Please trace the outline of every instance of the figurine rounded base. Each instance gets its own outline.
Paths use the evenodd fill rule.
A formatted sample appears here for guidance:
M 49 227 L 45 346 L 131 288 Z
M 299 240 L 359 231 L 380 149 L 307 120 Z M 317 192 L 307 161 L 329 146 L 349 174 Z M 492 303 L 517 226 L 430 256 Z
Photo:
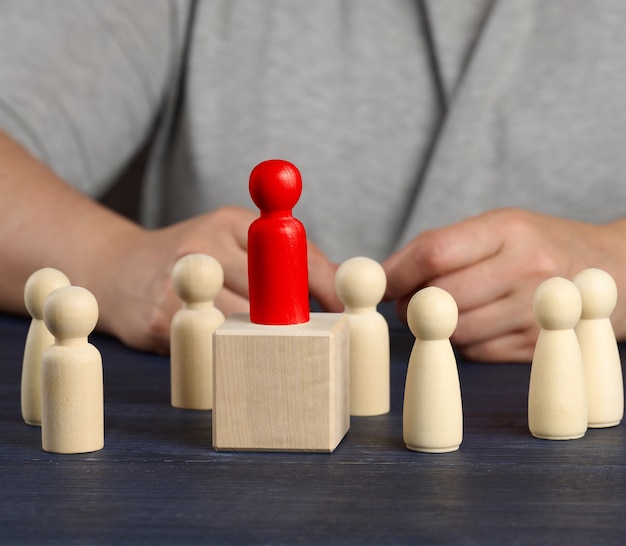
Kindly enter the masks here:
M 609 422 L 597 423 L 589 423 L 588 426 L 590 428 L 608 428 L 617 426 L 621 423 L 621 419 L 618 420 Z
M 24 419 L 24 421 L 27 425 L 35 427 L 41 427 L 41 421 L 38 421 L 30 419 Z
M 428 453 L 446 453 L 456 451 L 459 449 L 460 445 L 451 446 L 445 447 L 432 447 L 414 446 L 406 444 L 407 449 L 412 451 Z
M 582 438 L 585 434 L 586 431 L 572 434 L 564 435 L 553 435 L 537 433 L 531 431 L 532 436 L 539 439 L 548 440 L 573 440 Z

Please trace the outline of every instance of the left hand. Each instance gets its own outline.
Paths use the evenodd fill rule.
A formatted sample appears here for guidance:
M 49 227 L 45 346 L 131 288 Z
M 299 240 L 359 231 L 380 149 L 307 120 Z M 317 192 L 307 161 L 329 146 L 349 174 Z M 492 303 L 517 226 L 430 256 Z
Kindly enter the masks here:
M 423 286 L 434 285 L 447 290 L 456 300 L 459 310 L 459 323 L 451 339 L 467 359 L 506 362 L 531 360 L 539 329 L 534 317 L 532 305 L 535 290 L 542 281 L 555 275 L 570 279 L 584 268 L 598 267 L 610 273 L 618 284 L 618 293 L 626 295 L 626 223 L 622 221 L 603 225 L 589 224 L 513 208 L 494 210 L 446 227 L 422 233 L 383 263 L 388 280 L 386 297 L 397 300 L 400 314 L 406 316 L 406 307 L 411 296 Z M 618 306 L 612 317 L 618 338 L 626 336 L 626 300 L 619 296 Z

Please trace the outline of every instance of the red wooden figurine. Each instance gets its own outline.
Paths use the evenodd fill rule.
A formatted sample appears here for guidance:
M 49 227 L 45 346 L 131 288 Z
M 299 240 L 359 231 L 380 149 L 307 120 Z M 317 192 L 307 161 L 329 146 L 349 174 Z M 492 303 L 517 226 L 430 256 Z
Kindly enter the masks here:
M 251 172 L 249 186 L 251 198 L 260 210 L 260 217 L 251 224 L 248 234 L 248 264 L 250 319 L 254 324 L 283 325 L 304 323 L 309 321 L 308 267 L 306 233 L 303 224 L 291 214 L 302 192 L 302 182 L 300 173 L 294 165 L 286 161 L 274 159 L 260 163 Z

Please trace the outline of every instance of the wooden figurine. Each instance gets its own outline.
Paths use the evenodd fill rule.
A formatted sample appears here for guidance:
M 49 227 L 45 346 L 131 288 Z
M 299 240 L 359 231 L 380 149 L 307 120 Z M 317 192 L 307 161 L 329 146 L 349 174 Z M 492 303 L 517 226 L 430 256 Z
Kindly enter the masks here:
M 407 311 L 407 317 L 409 328 L 415 336 L 415 342 L 409 360 L 405 388 L 403 415 L 403 439 L 408 449 L 416 451 L 432 453 L 443 453 L 457 450 L 462 442 L 463 430 L 463 416 L 460 384 L 456 360 L 449 339 L 456 327 L 458 319 L 458 309 L 455 301 L 449 293 L 437 287 L 427 287 L 417 292 L 410 300 Z
M 582 301 L 582 309 L 581 318 L 575 329 L 582 355 L 586 385 L 588 408 L 588 427 L 599 428 L 616 426 L 621 422 L 624 412 L 624 392 L 621 362 L 616 339 L 610 317 L 617 304 L 618 291 L 614 279 L 605 271 L 595 268 L 590 268 L 579 273 L 573 280 L 581 293 Z
M 564 440 L 580 438 L 586 434 L 588 418 L 585 379 L 581 352 L 574 329 L 581 315 L 582 305 L 580 292 L 572 282 L 560 277 L 553 277 L 540 284 L 535 293 L 533 307 L 536 319 L 541 328 L 535 349 L 531 368 L 528 399 L 528 424 L 531 434 L 538 438 L 554 440 Z
M 250 192 L 262 215 L 251 225 L 248 235 L 248 269 L 250 289 L 250 314 L 232 315 L 214 332 L 214 355 L 213 446 L 218 450 L 288 451 L 309 451 L 332 452 L 348 431 L 350 418 L 349 385 L 349 323 L 344 314 L 309 313 L 306 238 L 303 225 L 290 214 L 300 195 L 302 178 L 295 166 L 285 161 L 271 160 L 256 166 L 250 177 Z
M 216 259 L 204 254 L 190 254 L 177 261 L 173 270 L 172 279 L 175 291 L 183 302 L 183 308 L 178 311 L 173 318 L 171 326 L 171 402 L 172 406 L 185 409 L 212 410 L 213 390 L 212 378 L 213 372 L 212 336 L 215 329 L 226 320 L 221 311 L 214 306 L 214 300 L 223 284 L 224 276 L 222 267 Z
M 26 339 L 23 360 L 21 380 L 21 410 L 24 421 L 31 426 L 41 426 L 41 360 L 44 350 L 54 343 L 54 338 L 45 325 L 43 319 L 43 311 L 45 300 L 50 293 L 57 288 L 70 285 L 70 281 L 64 273 L 53 268 L 47 267 L 35 271 L 27 280 L 24 291 L 24 298 L 26 309 L 32 318 Z
M 364 257 L 356 257 L 346 261 L 338 268 L 335 279 L 336 290 L 339 298 L 345 306 L 345 313 L 349 320 L 350 328 L 350 415 L 355 416 L 369 416 L 387 414 L 390 409 L 390 353 L 389 328 L 386 319 L 378 312 L 376 307 L 382 299 L 386 288 L 386 275 L 380 264 L 374 260 Z
M 300 173 L 294 165 L 286 161 L 274 159 L 262 162 L 254 168 L 250 176 L 249 187 L 251 197 L 260 210 L 260 217 L 251 224 L 248 234 L 248 261 L 250 316 L 251 321 L 258 324 L 281 325 L 304 323 L 309 320 L 309 300 L 307 246 L 305 229 L 301 222 L 292 216 L 292 209 L 296 204 L 302 192 L 302 182 Z
M 99 351 L 89 343 L 87 337 L 95 328 L 98 317 L 98 307 L 95 297 L 83 287 L 70 286 L 57 289 L 48 296 L 44 308 L 44 322 L 55 339 L 54 345 L 45 350 L 42 360 L 42 447 L 45 451 L 65 454 L 91 452 L 102 449 L 104 445 L 104 417 L 102 360 Z

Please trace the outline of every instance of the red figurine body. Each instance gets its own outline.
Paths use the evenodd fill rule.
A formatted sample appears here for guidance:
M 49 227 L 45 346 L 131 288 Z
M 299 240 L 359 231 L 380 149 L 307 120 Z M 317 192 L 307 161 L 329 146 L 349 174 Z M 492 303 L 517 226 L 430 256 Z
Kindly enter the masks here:
M 268 160 L 256 166 L 250 174 L 249 190 L 252 199 L 260 210 L 260 217 L 251 224 L 248 234 L 248 266 L 250 313 L 250 320 L 256 324 L 279 325 L 297 324 L 309 321 L 308 267 L 306 233 L 303 224 L 291 214 L 302 192 L 302 180 L 298 169 L 291 163 L 281 160 Z

